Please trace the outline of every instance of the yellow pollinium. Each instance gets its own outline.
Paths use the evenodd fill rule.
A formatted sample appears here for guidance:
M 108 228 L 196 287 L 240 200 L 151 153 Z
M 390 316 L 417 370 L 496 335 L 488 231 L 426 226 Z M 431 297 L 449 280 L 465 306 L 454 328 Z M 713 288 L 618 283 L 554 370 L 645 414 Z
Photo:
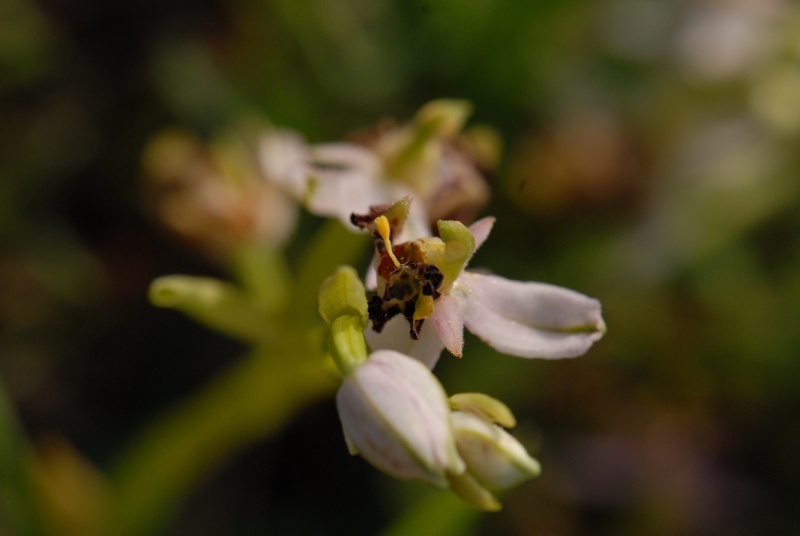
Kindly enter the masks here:
M 390 235 L 391 229 L 387 218 L 382 215 L 374 220 L 375 225 L 378 232 L 384 241 L 386 248 L 388 254 L 395 266 L 399 268 L 400 264 L 392 250 L 392 245 L 390 239 Z

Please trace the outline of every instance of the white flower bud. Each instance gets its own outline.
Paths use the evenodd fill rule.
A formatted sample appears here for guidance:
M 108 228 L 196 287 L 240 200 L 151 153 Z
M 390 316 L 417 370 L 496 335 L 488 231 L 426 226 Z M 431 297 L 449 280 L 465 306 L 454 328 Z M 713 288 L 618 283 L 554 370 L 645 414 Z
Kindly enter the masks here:
M 504 489 L 512 487 L 536 476 L 540 473 L 539 463 L 529 455 L 523 446 L 512 436 L 500 427 L 477 415 L 463 411 L 454 411 L 451 415 L 451 423 L 456 440 L 457 449 L 467 466 L 467 472 L 479 483 L 489 489 Z
M 444 389 L 426 366 L 414 359 L 398 352 L 383 350 L 373 353 L 364 364 L 357 367 L 345 379 L 337 394 L 337 406 L 349 447 L 359 453 L 373 465 L 391 475 L 401 478 L 422 479 L 442 487 L 449 485 L 445 473 L 462 473 L 465 467 L 457 452 L 450 424 L 450 411 Z

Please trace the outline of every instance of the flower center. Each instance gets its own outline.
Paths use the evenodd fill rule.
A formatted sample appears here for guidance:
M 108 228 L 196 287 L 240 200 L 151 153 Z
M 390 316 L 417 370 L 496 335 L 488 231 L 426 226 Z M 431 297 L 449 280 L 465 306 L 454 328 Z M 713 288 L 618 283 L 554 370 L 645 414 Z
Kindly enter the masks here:
M 445 278 L 437 266 L 428 262 L 427 248 L 425 242 L 439 239 L 422 239 L 393 246 L 391 242 L 391 227 L 386 217 L 382 215 L 374 220 L 376 247 L 376 251 L 379 256 L 377 267 L 378 286 L 376 295 L 371 298 L 368 305 L 368 313 L 376 332 L 380 332 L 388 321 L 398 314 L 402 314 L 410 324 L 410 334 L 413 339 L 418 339 L 423 322 L 433 311 L 434 302 L 441 294 L 439 290 Z

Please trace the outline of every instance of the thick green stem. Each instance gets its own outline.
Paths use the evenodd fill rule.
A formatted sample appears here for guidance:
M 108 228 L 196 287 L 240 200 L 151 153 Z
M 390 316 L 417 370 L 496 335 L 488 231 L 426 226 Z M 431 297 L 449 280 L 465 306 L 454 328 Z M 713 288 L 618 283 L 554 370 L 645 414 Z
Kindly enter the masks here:
M 422 493 L 420 497 L 383 532 L 381 536 L 403 536 L 412 534 L 416 536 L 457 536 L 470 533 L 470 529 L 483 513 L 479 510 L 466 504 L 454 494 L 447 491 L 431 490 Z
M 231 261 L 231 267 L 236 279 L 258 309 L 269 315 L 273 315 L 284 308 L 293 291 L 293 282 L 282 251 L 268 247 L 251 245 L 242 248 L 234 255 Z
M 302 407 L 332 391 L 336 387 L 319 360 L 297 355 L 299 348 L 278 355 L 269 355 L 259 352 L 244 360 L 226 375 L 154 422 L 131 447 L 112 476 L 115 491 L 107 517 L 97 534 L 114 534 L 119 536 L 153 535 L 195 485 L 234 453 L 246 445 L 274 434 Z

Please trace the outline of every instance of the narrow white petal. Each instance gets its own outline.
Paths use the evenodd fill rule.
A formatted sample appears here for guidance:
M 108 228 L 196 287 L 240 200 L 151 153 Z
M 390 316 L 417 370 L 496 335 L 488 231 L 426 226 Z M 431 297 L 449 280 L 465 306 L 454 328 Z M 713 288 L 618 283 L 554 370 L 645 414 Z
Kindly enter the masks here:
M 511 355 L 528 358 L 561 358 L 574 357 L 584 354 L 595 341 L 601 338 L 605 330 L 600 303 L 596 300 L 574 291 L 542 283 L 512 281 L 501 277 L 467 272 L 462 272 L 452 293 L 459 299 L 464 316 L 464 323 L 469 330 L 495 349 Z
M 473 223 L 469 228 L 473 235 L 475 240 L 475 251 L 477 251 L 488 237 L 496 220 L 497 219 L 491 216 L 487 216 Z
M 434 303 L 434 309 L 428 321 L 435 330 L 447 350 L 457 357 L 462 357 L 463 345 L 463 337 L 464 321 L 458 300 L 452 296 L 446 295 L 441 295 Z
M 394 350 L 416 359 L 423 363 L 430 369 L 434 367 L 440 356 L 444 346 L 433 326 L 423 325 L 419 340 L 413 340 L 409 333 L 409 324 L 402 316 L 398 315 L 387 323 L 381 333 L 376 333 L 372 328 L 371 321 L 365 332 L 365 338 L 373 351 L 382 350 Z

